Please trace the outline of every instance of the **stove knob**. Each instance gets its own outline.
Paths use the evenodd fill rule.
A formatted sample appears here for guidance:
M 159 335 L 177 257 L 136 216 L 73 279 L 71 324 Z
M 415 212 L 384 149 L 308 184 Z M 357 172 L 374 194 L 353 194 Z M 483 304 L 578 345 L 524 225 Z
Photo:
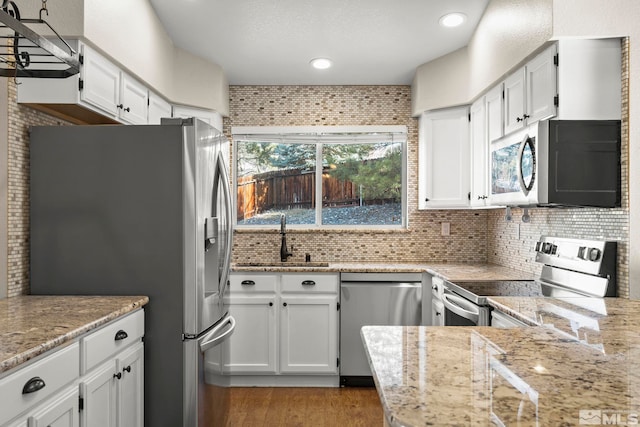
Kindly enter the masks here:
M 540 252 L 543 244 L 541 241 L 537 241 L 535 245 L 535 252 Z
M 552 246 L 554 246 L 550 243 L 544 243 L 544 245 L 542 249 L 542 252 L 546 254 L 551 254 L 552 250 Z
M 551 246 L 550 254 L 554 254 L 553 255 L 557 254 L 557 245 L 553 244 Z
M 585 247 L 579 247 L 577 257 L 581 259 L 586 260 L 587 258 L 587 248 Z
M 601 251 L 599 249 L 595 248 L 591 248 L 589 251 L 589 255 L 588 257 L 590 261 L 594 261 L 594 262 L 599 260 L 601 255 Z

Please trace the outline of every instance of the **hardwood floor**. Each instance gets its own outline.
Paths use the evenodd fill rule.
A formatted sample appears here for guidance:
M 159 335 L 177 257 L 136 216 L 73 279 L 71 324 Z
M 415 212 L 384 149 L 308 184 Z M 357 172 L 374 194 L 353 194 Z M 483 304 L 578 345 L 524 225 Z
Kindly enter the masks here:
M 275 426 L 310 427 L 356 427 L 383 426 L 383 411 L 375 388 L 273 388 L 257 387 L 253 388 L 235 387 L 230 389 L 230 413 L 228 426 L 267 427 Z

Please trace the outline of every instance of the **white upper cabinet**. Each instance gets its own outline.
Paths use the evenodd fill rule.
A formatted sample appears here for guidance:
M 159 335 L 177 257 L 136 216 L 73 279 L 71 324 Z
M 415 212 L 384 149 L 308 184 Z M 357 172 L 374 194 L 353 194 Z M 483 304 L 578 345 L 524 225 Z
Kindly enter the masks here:
M 554 59 L 556 52 L 556 46 L 552 45 L 515 72 L 507 77 L 504 82 L 504 134 L 508 134 L 538 120 L 556 116 L 555 97 L 557 93 L 557 74 Z
M 122 120 L 132 124 L 147 124 L 148 122 L 148 89 L 142 84 L 125 73 L 121 73 L 120 102 L 118 105 L 119 111 L 119 116 Z
M 485 94 L 487 137 L 489 143 L 494 140 L 503 136 L 504 135 L 503 118 L 503 87 L 501 83 Z
M 487 205 L 488 195 L 488 174 L 487 170 L 488 162 L 488 144 L 487 121 L 487 106 L 485 97 L 481 97 L 477 101 L 473 103 L 470 109 L 470 141 L 471 159 L 470 163 L 471 169 L 471 194 L 469 202 L 471 207 L 483 207 Z
M 150 91 L 149 94 L 148 122 L 148 124 L 160 124 L 162 118 L 168 118 L 172 117 L 172 108 L 171 104 L 161 97 L 155 93 Z
M 419 130 L 418 193 L 418 209 L 441 208 L 460 208 L 469 206 L 470 176 L 469 149 L 469 107 L 457 107 L 453 108 L 424 113 L 420 118 Z
M 121 75 L 120 69 L 93 50 L 84 44 L 82 47 L 83 59 L 83 63 L 80 74 L 80 100 L 100 109 L 114 118 L 118 116 L 118 108 L 120 95 Z
M 525 68 L 523 67 L 506 78 L 504 82 L 504 133 L 507 134 L 524 126 L 525 110 Z
M 209 124 L 221 132 L 223 129 L 223 120 L 221 115 L 215 111 L 192 107 L 180 105 L 173 105 L 173 117 L 177 117 L 188 118 L 193 117 L 201 120 Z

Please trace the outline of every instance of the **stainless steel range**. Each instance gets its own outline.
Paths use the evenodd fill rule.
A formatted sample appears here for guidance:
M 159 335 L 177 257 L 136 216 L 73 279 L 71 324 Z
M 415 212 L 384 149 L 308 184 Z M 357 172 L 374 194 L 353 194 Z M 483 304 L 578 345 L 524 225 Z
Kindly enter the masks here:
M 616 297 L 617 285 L 616 266 L 617 246 L 616 242 L 542 236 L 535 246 L 535 261 L 544 264 L 539 278 L 529 281 L 451 282 L 445 280 L 441 296 L 444 309 L 442 314 L 444 326 L 489 326 L 491 322 L 491 310 L 487 302 L 487 297 L 496 296 L 519 296 L 563 298 L 568 297 Z

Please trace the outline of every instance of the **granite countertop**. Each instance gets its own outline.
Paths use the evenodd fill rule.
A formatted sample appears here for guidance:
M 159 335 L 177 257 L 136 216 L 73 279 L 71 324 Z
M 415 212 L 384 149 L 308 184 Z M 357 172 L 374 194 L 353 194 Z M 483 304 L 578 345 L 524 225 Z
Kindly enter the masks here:
M 489 299 L 493 306 L 537 326 L 506 329 L 483 327 L 422 327 L 364 326 L 362 333 L 377 387 L 388 422 L 393 426 L 452 425 L 492 425 L 492 417 L 498 417 L 506 425 L 567 425 L 592 424 L 621 423 L 640 419 L 640 302 L 617 298 L 577 298 L 573 299 L 500 297 Z
M 260 263 L 256 265 L 249 265 L 242 263 L 232 263 L 232 270 L 236 272 L 331 272 L 378 273 L 390 272 L 407 273 L 417 273 L 428 272 L 448 280 L 461 282 L 468 281 L 513 280 L 528 280 L 533 278 L 533 274 L 493 264 L 447 264 L 387 263 L 323 263 L 311 263 L 309 267 L 301 263 L 280 263 L 276 263 L 264 265 Z
M 148 303 L 148 297 L 144 296 L 22 296 L 0 300 L 0 374 L 56 347 L 72 341 L 75 338 L 127 313 L 138 309 Z

